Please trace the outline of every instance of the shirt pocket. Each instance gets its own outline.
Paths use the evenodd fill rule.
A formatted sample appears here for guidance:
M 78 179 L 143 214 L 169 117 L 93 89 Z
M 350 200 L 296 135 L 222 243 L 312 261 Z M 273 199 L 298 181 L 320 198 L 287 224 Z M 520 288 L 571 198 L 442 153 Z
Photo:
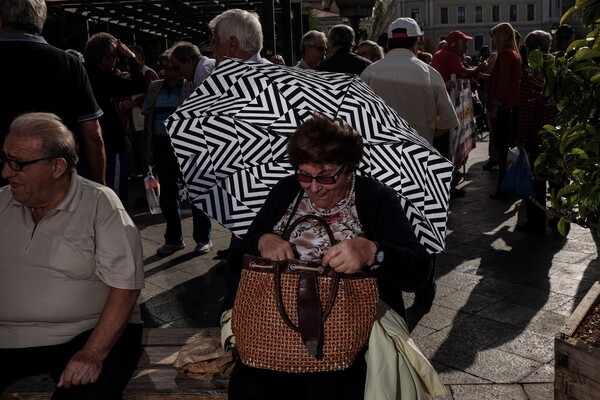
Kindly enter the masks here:
M 95 250 L 95 245 L 91 238 L 80 235 L 74 235 L 68 234 L 54 236 L 51 252 L 49 266 L 59 272 L 70 278 L 81 280 L 90 278 L 94 273 L 96 269 Z

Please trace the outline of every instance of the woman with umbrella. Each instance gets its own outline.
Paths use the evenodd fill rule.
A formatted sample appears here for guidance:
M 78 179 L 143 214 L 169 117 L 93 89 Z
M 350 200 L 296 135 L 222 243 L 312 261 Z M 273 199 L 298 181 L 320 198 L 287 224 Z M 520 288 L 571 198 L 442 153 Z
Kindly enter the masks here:
M 399 316 L 406 317 L 401 291 L 415 291 L 426 281 L 431 267 L 431 257 L 417 239 L 395 192 L 371 178 L 356 175 L 356 171 L 363 154 L 363 140 L 350 126 L 336 123 L 327 117 L 316 115 L 299 126 L 289 139 L 287 149 L 290 162 L 297 173 L 281 180 L 273 189 L 242 240 L 231 249 L 230 264 L 241 268 L 243 254 L 252 254 L 275 260 L 300 258 L 306 260 L 319 259 L 324 267 L 329 266 L 340 274 L 354 274 L 370 270 L 377 277 L 380 299 Z M 340 371 L 301 373 L 255 368 L 238 361 L 231 377 L 229 388 L 229 399 L 363 399 L 368 374 L 364 348 L 348 368 Z M 289 222 L 305 215 L 316 215 L 326 219 L 338 244 L 331 246 L 322 226 L 306 222 L 297 225 L 290 236 L 290 241 L 283 240 L 281 236 Z

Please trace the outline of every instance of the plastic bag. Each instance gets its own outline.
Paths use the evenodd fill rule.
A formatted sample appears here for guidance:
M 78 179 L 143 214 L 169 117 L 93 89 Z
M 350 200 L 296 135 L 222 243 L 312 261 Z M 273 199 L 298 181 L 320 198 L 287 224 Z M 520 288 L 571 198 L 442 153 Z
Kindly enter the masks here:
M 161 213 L 160 202 L 160 186 L 158 181 L 153 175 L 151 166 L 149 166 L 149 170 L 144 180 L 144 185 L 148 204 L 149 208 L 151 214 L 157 214 Z
M 224 350 L 221 346 L 220 339 L 213 337 L 202 337 L 182 347 L 173 365 L 180 372 L 193 379 L 200 380 L 211 380 L 216 377 L 229 377 L 235 363 L 232 353 Z
M 514 147 L 509 150 L 507 158 L 507 172 L 500 185 L 500 191 L 504 193 L 526 199 L 530 197 L 535 197 L 535 193 L 533 185 L 533 176 L 525 150 L 522 148 Z

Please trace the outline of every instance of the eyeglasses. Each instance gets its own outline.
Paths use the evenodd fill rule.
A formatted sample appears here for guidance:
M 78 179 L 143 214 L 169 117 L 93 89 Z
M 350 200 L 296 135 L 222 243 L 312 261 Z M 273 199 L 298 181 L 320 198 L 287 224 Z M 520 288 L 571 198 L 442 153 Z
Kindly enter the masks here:
M 24 167 L 43 161 L 53 159 L 56 157 L 46 157 L 38 159 L 25 161 L 19 161 L 12 159 L 8 158 L 4 152 L 0 152 L 0 164 L 4 165 L 8 165 L 12 170 L 18 172 L 23 171 Z
M 312 183 L 313 180 L 317 181 L 317 183 L 327 185 L 331 185 L 336 183 L 339 176 L 342 174 L 346 167 L 344 164 L 334 175 L 328 176 L 314 176 L 304 173 L 296 172 L 297 178 L 300 182 L 305 183 Z
M 323 46 L 319 46 L 311 45 L 307 47 L 315 48 L 320 52 L 327 52 L 327 47 Z

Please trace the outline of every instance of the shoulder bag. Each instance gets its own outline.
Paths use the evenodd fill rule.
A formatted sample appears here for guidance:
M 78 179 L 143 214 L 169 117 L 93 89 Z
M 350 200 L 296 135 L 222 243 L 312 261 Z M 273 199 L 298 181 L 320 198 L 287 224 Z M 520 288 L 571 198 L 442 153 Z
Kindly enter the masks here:
M 367 274 L 346 275 L 336 273 L 331 267 L 322 267 L 319 261 L 288 260 L 278 261 L 245 254 L 240 282 L 232 313 L 232 326 L 238 352 L 242 362 L 252 367 L 285 372 L 321 372 L 347 369 L 367 342 L 377 311 L 378 296 L 377 281 L 374 276 Z M 286 240 L 297 225 L 308 220 L 316 220 L 325 227 L 332 245 L 336 243 L 332 231 L 324 218 L 308 215 L 297 219 L 286 229 L 282 237 Z

